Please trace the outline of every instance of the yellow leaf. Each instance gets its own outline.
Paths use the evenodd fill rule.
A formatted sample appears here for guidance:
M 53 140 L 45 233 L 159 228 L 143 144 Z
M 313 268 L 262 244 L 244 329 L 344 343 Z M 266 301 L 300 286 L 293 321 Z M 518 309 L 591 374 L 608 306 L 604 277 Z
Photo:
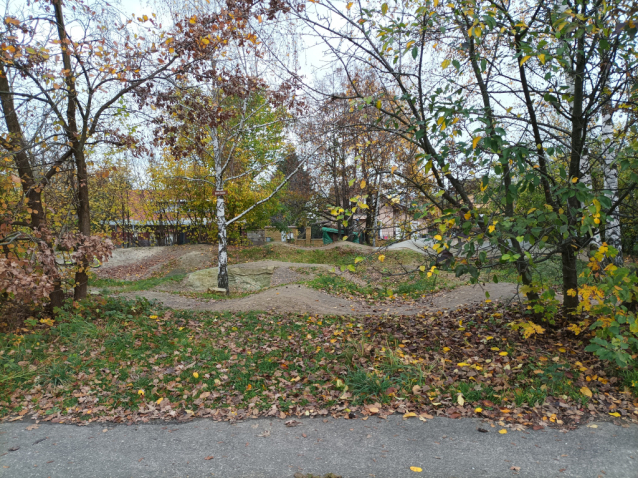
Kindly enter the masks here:
M 615 417 L 619 417 L 621 416 L 620 413 L 616 412 L 612 412 L 614 413 L 609 413 L 609 415 Z
M 491 350 L 494 351 L 498 351 L 501 350 L 497 347 L 492 347 Z
M 507 434 L 507 430 L 505 429 L 501 429 L 500 431 L 499 429 L 499 434 Z
M 437 7 L 439 3 L 439 0 L 434 0 L 433 4 L 435 8 L 436 7 Z
M 143 395 L 145 394 L 144 390 L 138 390 L 138 395 L 144 396 Z
M 258 22 L 261 23 L 262 23 L 263 20 L 262 19 L 261 15 L 258 15 L 257 18 Z
M 198 378 L 199 376 L 200 375 L 196 372 L 194 372 L 193 375 L 194 378 Z
M 590 398 L 592 397 L 592 393 L 590 389 L 586 386 L 584 386 L 580 388 L 580 392 L 584 395 Z
M 575 184 L 576 183 L 578 182 L 578 178 L 577 177 L 573 177 L 575 178 L 572 178 L 571 182 Z
M 457 398 L 457 401 L 460 406 L 464 406 L 465 402 L 465 401 L 462 395 L 460 393 Z
M 441 65 L 442 68 L 445 69 L 451 64 L 451 61 L 448 59 L 447 59 L 443 61 Z
M 418 416 L 416 414 L 412 412 L 408 412 L 403 415 L 403 418 L 407 418 L 414 417 Z
M 380 255 L 379 254 L 378 259 L 380 262 L 384 262 L 385 258 L 385 255 Z
M 434 238 L 436 240 L 440 240 L 438 241 L 442 240 L 442 236 L 440 235 L 435 235 Z
M 422 472 L 422 468 L 418 467 L 412 466 L 410 468 L 411 471 L 416 472 Z
M 353 2 L 349 2 L 346 7 L 348 11 L 350 10 L 353 5 Z
M 500 352 L 499 355 L 502 356 L 507 356 L 508 354 L 508 352 L 502 351 L 504 352 Z
M 478 407 L 474 410 L 476 414 L 477 413 L 481 413 L 483 410 L 482 408 Z
M 376 107 L 379 109 L 381 109 L 382 105 L 381 99 L 380 101 L 379 99 L 376 103 Z
M 367 183 L 366 182 L 365 180 L 362 180 L 360 184 L 360 188 L 362 189 L 366 188 Z
M 467 220 L 469 220 L 471 218 L 471 214 L 470 212 L 466 212 L 468 213 L 464 214 L 464 218 Z
M 479 136 L 474 138 L 472 143 L 473 145 L 473 149 L 477 149 L 476 148 L 478 144 L 482 138 Z
M 539 54 L 538 57 L 542 64 L 544 65 L 545 63 L 545 55 L 543 54 Z
M 419 267 L 419 270 L 422 272 L 424 272 L 426 268 L 425 269 L 425 265 L 424 267 L 423 265 Z
M 531 57 L 532 56 L 525 56 L 520 62 L 520 66 L 521 66 L 528 61 Z
M 494 232 L 495 228 L 495 226 L 494 225 L 490 225 L 488 228 L 488 230 L 490 233 Z
M 194 16 L 190 18 L 189 23 L 194 24 L 196 23 L 197 19 L 197 18 L 198 17 Z
M 156 402 L 156 404 L 161 404 L 161 403 L 163 400 L 163 398 L 159 398 Z
M 248 384 L 246 388 L 246 391 L 248 391 L 252 389 L 252 385 L 250 384 Z
M 449 347 L 445 347 L 444 346 L 443 351 L 446 352 L 450 351 L 450 348 Z
M 396 166 L 392 166 L 391 169 L 391 174 L 395 174 L 394 173 L 397 168 Z

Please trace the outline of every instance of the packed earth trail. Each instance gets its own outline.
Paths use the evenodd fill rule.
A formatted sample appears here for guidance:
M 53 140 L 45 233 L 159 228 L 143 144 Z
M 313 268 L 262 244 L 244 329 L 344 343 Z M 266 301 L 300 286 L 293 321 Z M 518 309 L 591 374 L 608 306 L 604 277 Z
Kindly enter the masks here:
M 450 291 L 443 291 L 410 303 L 367 304 L 365 301 L 334 296 L 302 285 L 293 284 L 273 288 L 241 298 L 209 301 L 184 297 L 170 293 L 158 291 L 142 291 L 125 293 L 120 296 L 130 299 L 141 297 L 151 300 L 156 300 L 169 308 L 214 311 L 231 311 L 235 312 L 260 310 L 278 313 L 300 313 L 361 316 L 366 315 L 415 315 L 425 312 L 452 309 L 468 305 L 478 304 L 486 300 L 486 291 L 493 300 L 509 300 L 515 297 L 517 289 L 515 284 L 502 283 L 500 284 L 468 285 L 458 287 Z

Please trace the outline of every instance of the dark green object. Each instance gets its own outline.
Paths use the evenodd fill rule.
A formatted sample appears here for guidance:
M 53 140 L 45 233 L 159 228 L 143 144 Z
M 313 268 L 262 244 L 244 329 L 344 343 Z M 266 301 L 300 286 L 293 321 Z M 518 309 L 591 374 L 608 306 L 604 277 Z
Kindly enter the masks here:
M 332 238 L 330 237 L 329 233 L 340 234 L 341 236 L 345 235 L 343 233 L 339 233 L 339 230 L 333 228 L 321 227 L 323 242 L 324 245 L 330 244 L 334 242 Z M 351 242 L 359 244 L 359 233 L 357 232 L 352 233 L 353 239 Z

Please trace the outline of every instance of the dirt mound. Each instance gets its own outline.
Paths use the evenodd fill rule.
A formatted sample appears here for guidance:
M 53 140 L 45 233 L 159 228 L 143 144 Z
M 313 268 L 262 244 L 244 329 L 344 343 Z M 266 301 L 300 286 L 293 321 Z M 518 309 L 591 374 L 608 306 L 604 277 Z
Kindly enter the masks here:
M 414 302 L 406 303 L 399 300 L 382 305 L 370 305 L 365 302 L 338 297 L 300 285 L 290 285 L 273 288 L 241 298 L 212 301 L 187 298 L 174 294 L 157 291 L 144 291 L 122 294 L 126 298 L 144 297 L 150 300 L 158 300 L 169 308 L 182 309 L 220 311 L 272 311 L 276 313 L 290 312 L 323 315 L 351 315 L 355 316 L 372 315 L 413 315 L 425 312 L 457 308 L 468 305 L 480 303 L 486 300 L 485 294 L 486 290 L 493 301 L 509 300 L 516 296 L 516 284 L 500 283 L 494 284 L 461 286 L 451 291 L 440 292 Z
M 105 270 L 114 268 L 125 265 L 129 265 L 134 263 L 146 261 L 162 251 L 164 249 L 157 247 L 133 247 L 131 248 L 118 248 L 114 250 L 111 258 L 101 266 L 100 270 Z
M 113 257 L 96 270 L 98 278 L 109 278 L 121 280 L 138 280 L 160 275 L 184 274 L 202 268 L 210 267 L 211 261 L 211 245 L 188 245 L 186 246 L 152 247 L 140 247 L 116 249 L 113 253 Z
M 345 242 L 334 242 L 330 244 L 319 247 L 306 247 L 285 243 L 276 242 L 272 242 L 267 244 L 268 247 L 283 247 L 292 248 L 300 250 L 321 250 L 337 248 L 349 248 L 353 249 L 368 252 L 373 252 L 376 248 L 371 246 L 349 242 Z

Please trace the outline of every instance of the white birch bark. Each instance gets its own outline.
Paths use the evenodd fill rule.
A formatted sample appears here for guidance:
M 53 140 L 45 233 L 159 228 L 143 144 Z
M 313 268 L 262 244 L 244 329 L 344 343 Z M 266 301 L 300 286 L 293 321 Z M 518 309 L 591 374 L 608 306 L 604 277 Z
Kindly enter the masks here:
M 218 230 L 218 288 L 225 289 L 229 293 L 227 242 L 227 225 L 225 213 L 225 200 L 224 196 L 216 196 L 216 219 Z M 223 160 L 218 136 L 216 130 L 212 130 L 213 134 L 212 137 L 215 171 L 215 187 L 217 191 L 224 191 L 223 166 Z
M 603 156 L 605 165 L 604 186 L 606 192 L 613 205 L 618 200 L 618 170 L 614 162 L 615 157 L 613 145 L 613 126 L 612 111 L 608 109 L 603 116 L 602 137 Z M 616 257 L 611 260 L 616 266 L 621 267 L 623 263 L 620 223 L 619 214 L 619 207 L 615 211 L 608 215 L 605 224 L 605 239 L 607 244 L 617 249 L 618 253 Z
M 581 161 L 582 181 L 588 188 L 591 192 L 593 190 L 593 186 L 591 172 L 591 166 L 589 156 L 587 153 L 584 153 Z M 600 228 L 598 228 L 594 234 L 591 241 L 589 245 L 590 249 L 595 248 L 597 249 L 602 243 L 600 232 Z

